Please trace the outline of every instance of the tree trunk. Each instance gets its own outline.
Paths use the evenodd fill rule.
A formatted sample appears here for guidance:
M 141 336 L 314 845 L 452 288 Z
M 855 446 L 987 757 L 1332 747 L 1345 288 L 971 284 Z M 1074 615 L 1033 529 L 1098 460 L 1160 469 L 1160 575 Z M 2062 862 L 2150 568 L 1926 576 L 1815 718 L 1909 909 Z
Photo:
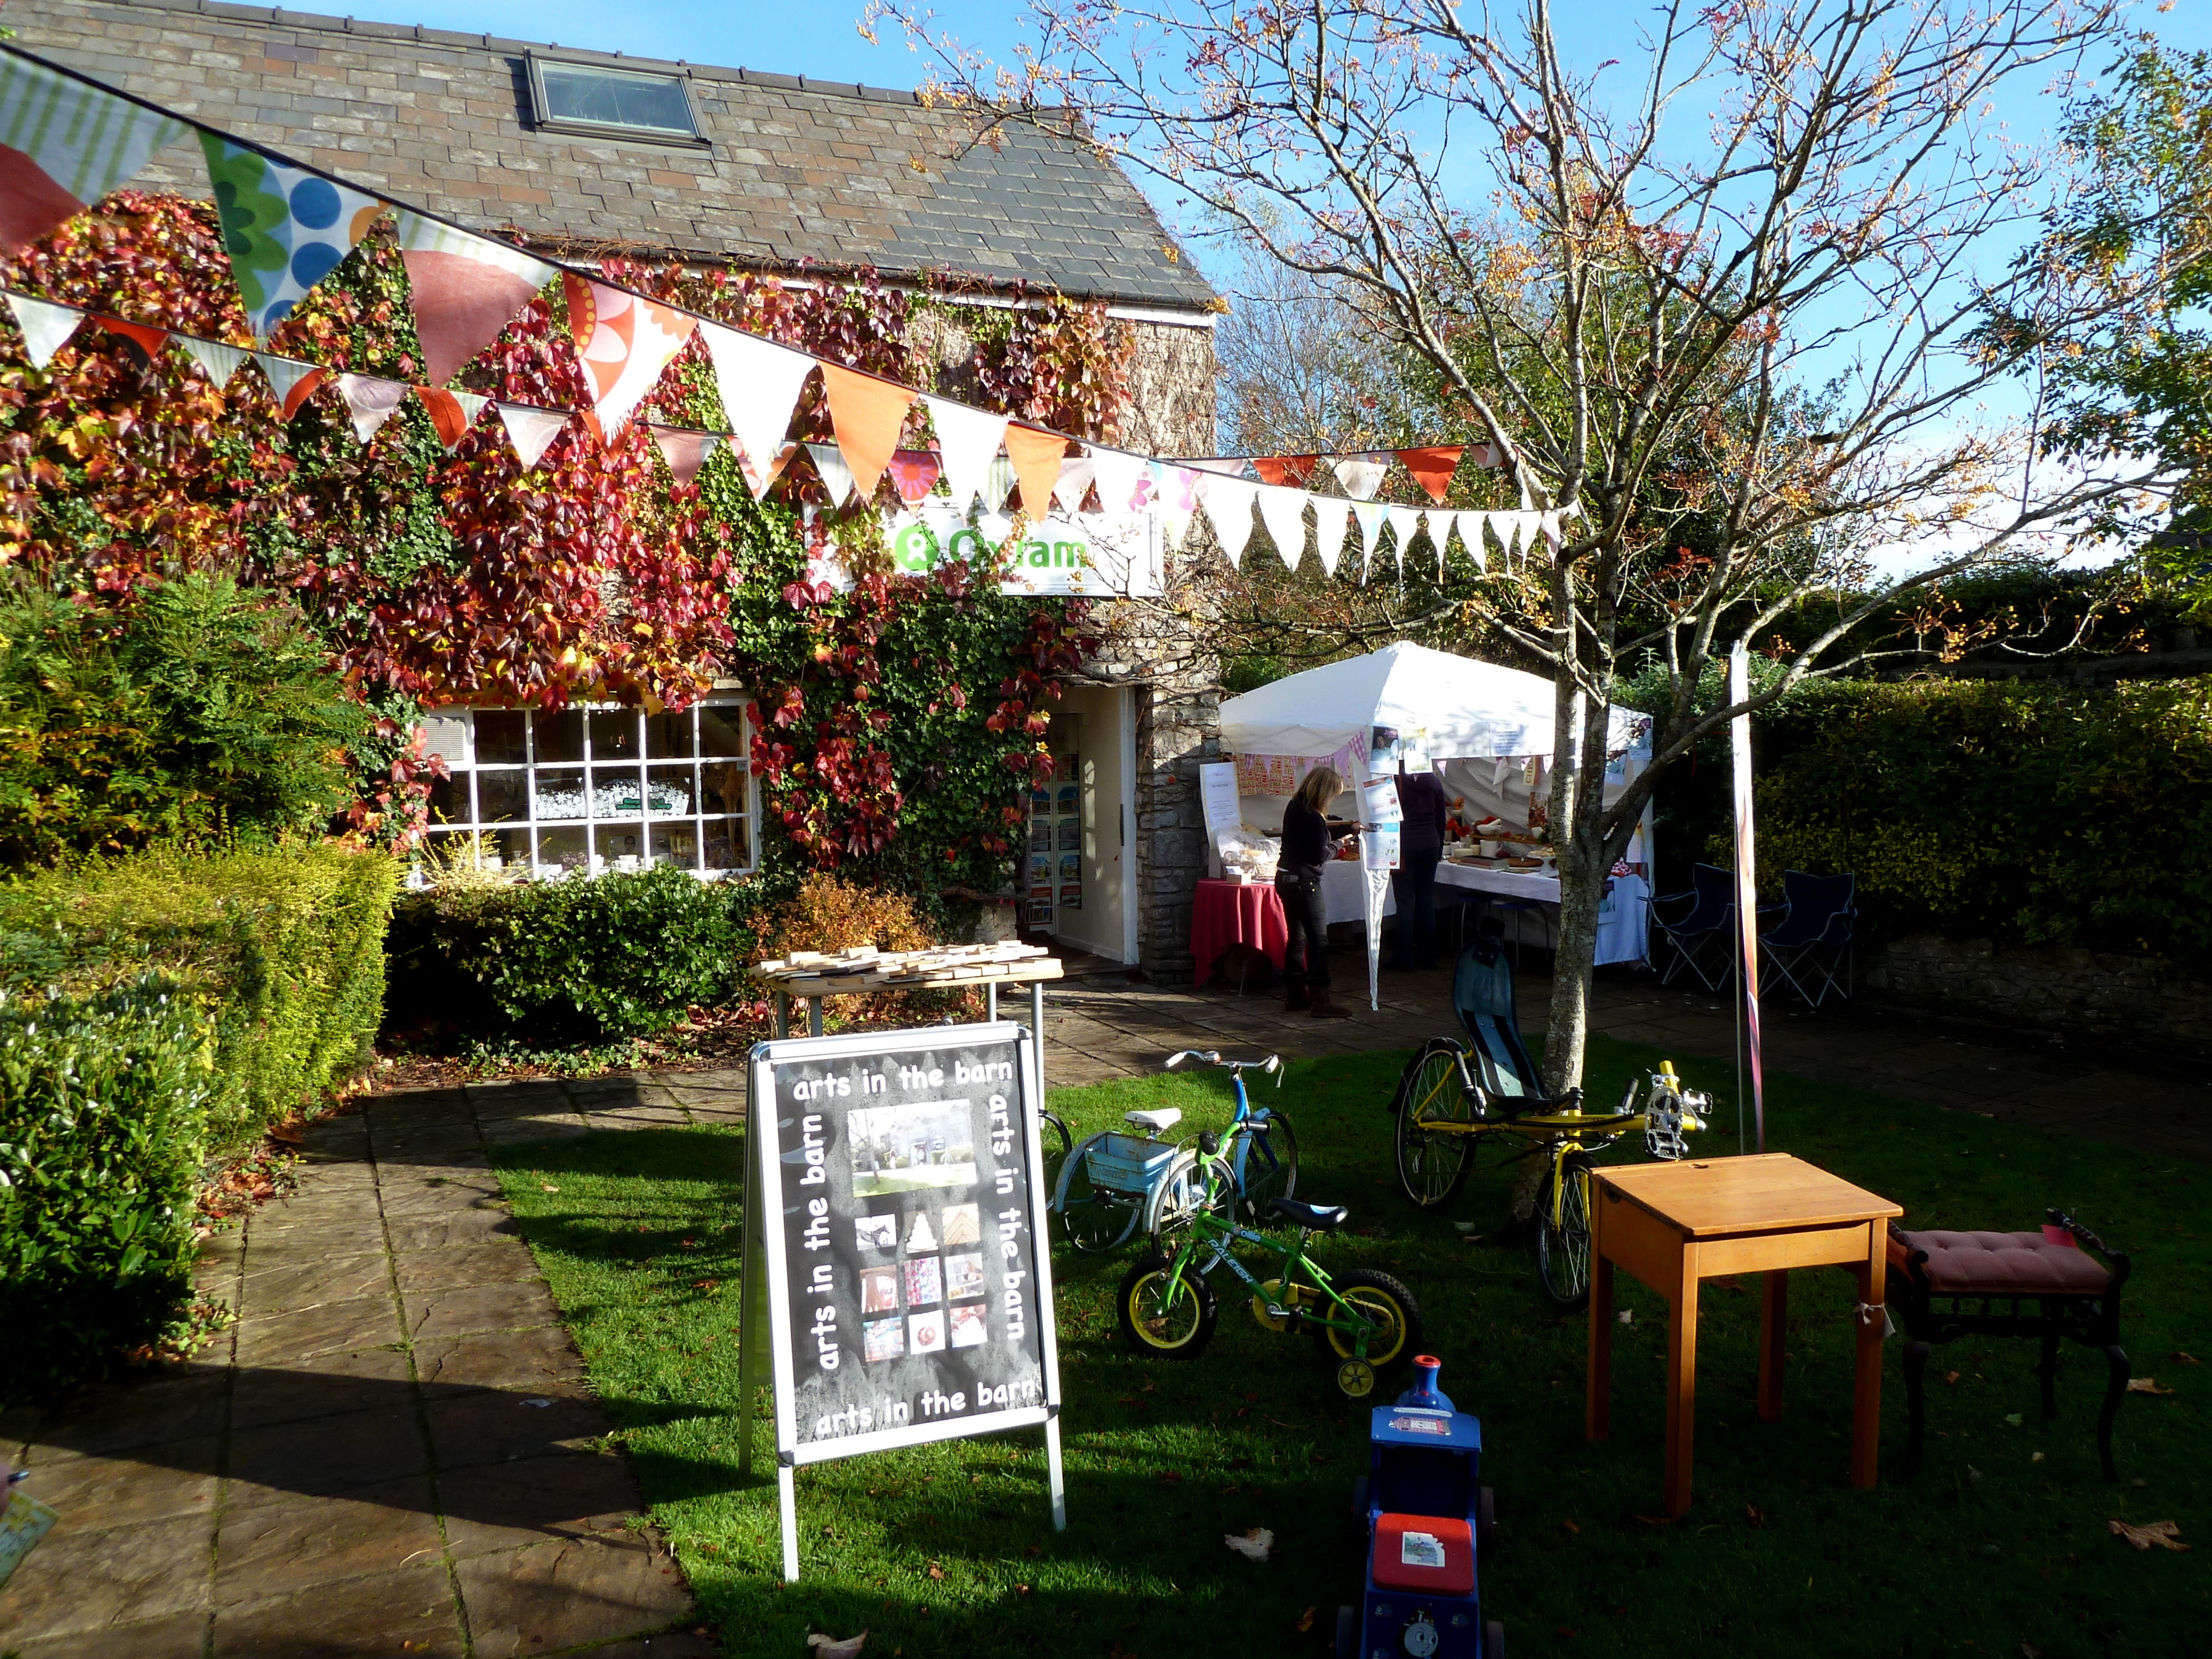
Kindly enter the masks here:
M 1605 700 L 1589 700 L 1574 691 L 1563 672 L 1556 701 L 1555 777 L 1551 809 L 1560 887 L 1560 908 L 1544 1064 L 1547 1090 L 1555 1096 L 1580 1085 L 1583 1072 L 1598 918 L 1613 858 L 1603 822 L 1603 793 L 1610 726 L 1610 705 Z

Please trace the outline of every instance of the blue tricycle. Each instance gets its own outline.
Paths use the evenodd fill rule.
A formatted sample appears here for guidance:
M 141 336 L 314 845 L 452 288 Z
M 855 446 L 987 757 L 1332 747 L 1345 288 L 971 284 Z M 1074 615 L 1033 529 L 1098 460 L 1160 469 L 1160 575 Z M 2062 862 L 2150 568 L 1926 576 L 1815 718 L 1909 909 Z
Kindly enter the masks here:
M 1436 1387 L 1441 1361 L 1426 1355 L 1415 1358 L 1416 1382 L 1393 1406 L 1374 1408 L 1370 1420 L 1370 1473 L 1355 1482 L 1352 1513 L 1368 1537 L 1366 1589 L 1361 1607 L 1340 1607 L 1335 1650 L 1340 1659 L 1504 1659 L 1503 1625 L 1483 1619 L 1476 1569 L 1490 1554 L 1496 1528 L 1491 1489 L 1478 1483 L 1481 1437 L 1480 1419 L 1458 1410 Z

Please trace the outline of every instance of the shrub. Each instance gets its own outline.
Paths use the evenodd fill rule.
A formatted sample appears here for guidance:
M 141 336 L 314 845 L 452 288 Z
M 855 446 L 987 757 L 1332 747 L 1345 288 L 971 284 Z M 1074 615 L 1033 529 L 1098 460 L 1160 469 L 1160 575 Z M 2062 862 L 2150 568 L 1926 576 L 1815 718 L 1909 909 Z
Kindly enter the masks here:
M 2112 690 L 1976 681 L 1838 684 L 1803 690 L 1760 726 L 1757 809 L 1759 868 L 1776 884 L 1784 867 L 1858 872 L 1865 927 L 1881 935 L 1930 928 L 1958 937 L 2203 958 L 2212 943 L 2212 680 L 2133 683 Z
M 86 998 L 50 997 L 27 1006 L 21 997 L 0 995 L 0 1401 L 59 1388 L 106 1370 L 121 1351 L 156 1339 L 188 1293 L 193 1200 L 205 1155 L 209 1108 L 220 1091 L 209 1018 L 155 975 Z
M 728 891 L 665 866 L 647 870 L 509 885 L 459 884 L 404 898 L 397 910 L 391 943 L 396 1022 L 426 1021 L 480 1036 L 508 1030 L 548 1047 L 550 1042 L 588 1042 L 649 1034 L 675 1023 L 690 1006 L 715 1002 L 730 988 L 737 968 L 737 933 Z
M 351 799 L 344 750 L 367 731 L 371 717 L 351 700 L 296 611 L 283 599 L 242 590 L 228 579 L 189 574 L 156 586 L 122 611 L 82 604 L 19 574 L 0 582 L 0 866 L 47 865 L 73 854 L 121 852 L 159 843 L 268 838 L 322 827 Z
M 912 897 L 897 890 L 860 885 L 823 871 L 804 876 L 789 896 L 761 907 L 750 919 L 750 934 L 743 939 L 744 962 L 771 959 L 803 951 L 830 952 L 870 945 L 888 951 L 921 949 L 936 942 Z M 825 1029 L 917 1024 L 951 1014 L 980 1018 L 981 994 L 946 989 L 926 989 L 836 999 L 824 1003 Z
M 224 1157 L 245 1148 L 267 1127 L 318 1101 L 366 1064 L 381 1012 L 385 986 L 384 941 L 398 877 L 395 861 L 383 854 L 319 845 L 194 854 L 173 849 L 102 861 L 0 884 L 0 978 L 20 995 L 88 996 L 158 970 L 209 1024 L 217 1085 L 206 1112 L 209 1153 Z

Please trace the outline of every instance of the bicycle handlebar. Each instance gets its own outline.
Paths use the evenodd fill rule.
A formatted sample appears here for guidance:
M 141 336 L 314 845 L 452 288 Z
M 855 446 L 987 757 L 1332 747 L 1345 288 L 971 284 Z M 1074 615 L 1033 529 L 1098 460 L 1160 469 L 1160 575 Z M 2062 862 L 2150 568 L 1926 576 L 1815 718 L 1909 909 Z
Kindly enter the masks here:
M 1277 1075 L 1279 1088 L 1281 1078 L 1282 1062 L 1279 1054 L 1271 1054 L 1263 1060 L 1224 1060 L 1218 1050 L 1182 1050 L 1170 1055 L 1164 1062 L 1166 1070 L 1176 1069 L 1186 1060 L 1217 1066 L 1235 1073 L 1248 1069 L 1258 1069 Z

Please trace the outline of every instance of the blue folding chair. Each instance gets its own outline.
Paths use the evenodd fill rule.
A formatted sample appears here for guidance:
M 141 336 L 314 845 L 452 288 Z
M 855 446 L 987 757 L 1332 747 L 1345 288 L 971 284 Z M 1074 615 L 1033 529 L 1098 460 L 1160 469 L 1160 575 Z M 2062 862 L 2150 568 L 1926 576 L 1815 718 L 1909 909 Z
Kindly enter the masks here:
M 1690 890 L 1650 901 L 1651 922 L 1673 952 L 1662 971 L 1661 984 L 1668 984 L 1686 968 L 1709 992 L 1717 992 L 1735 973 L 1730 932 L 1735 915 L 1733 872 L 1701 862 L 1693 866 Z M 1687 906 L 1675 921 L 1668 921 L 1662 907 L 1684 903 Z
M 1796 871 L 1784 871 L 1785 916 L 1759 939 L 1762 957 L 1768 967 L 1815 1009 L 1831 992 L 1849 1000 L 1855 916 L 1855 873 L 1823 878 Z

